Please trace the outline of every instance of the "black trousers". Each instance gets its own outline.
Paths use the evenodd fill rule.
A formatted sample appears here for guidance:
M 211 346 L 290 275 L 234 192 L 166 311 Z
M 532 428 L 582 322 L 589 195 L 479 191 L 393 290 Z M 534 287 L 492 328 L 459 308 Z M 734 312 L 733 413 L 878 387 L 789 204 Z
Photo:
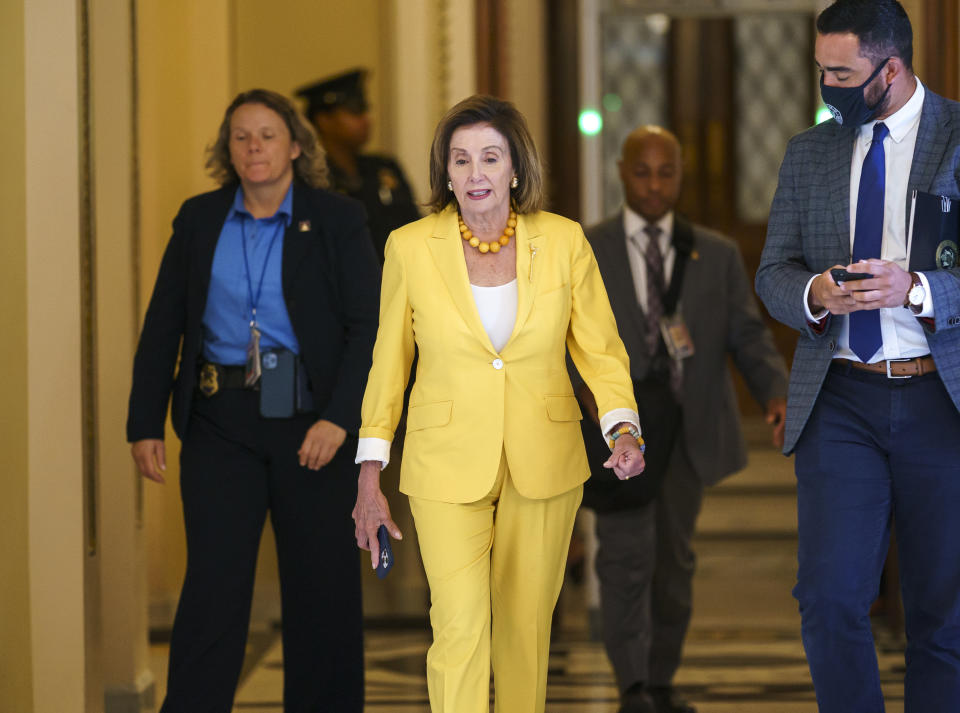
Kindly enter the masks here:
M 208 399 L 197 396 L 181 452 L 181 486 L 187 542 L 187 570 L 172 634 L 167 695 L 160 713 L 230 713 L 241 670 L 249 622 L 257 553 L 268 509 L 276 537 L 282 600 L 284 676 L 284 709 L 286 713 L 359 712 L 363 707 L 363 659 L 360 572 L 351 513 L 356 497 L 355 439 L 349 437 L 331 462 L 318 472 L 299 466 L 297 452 L 315 416 L 302 416 L 291 419 L 261 419 L 256 392 L 229 388 Z

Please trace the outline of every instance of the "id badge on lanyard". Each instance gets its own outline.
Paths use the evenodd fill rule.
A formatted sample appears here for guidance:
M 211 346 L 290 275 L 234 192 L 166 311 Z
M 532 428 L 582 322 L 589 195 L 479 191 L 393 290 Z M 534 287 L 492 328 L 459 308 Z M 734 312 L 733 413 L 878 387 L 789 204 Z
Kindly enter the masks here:
M 270 256 L 278 233 L 274 232 L 267 250 L 257 288 L 254 294 L 250 271 L 246 245 L 245 219 L 241 219 L 241 235 L 249 298 L 251 310 L 250 331 L 250 339 L 246 348 L 246 360 L 244 386 L 250 388 L 256 385 L 261 377 L 260 339 L 261 335 L 257 322 L 257 307 L 261 294 Z
M 694 346 L 691 336 L 682 316 L 678 310 L 673 316 L 665 316 L 661 319 L 660 328 L 664 343 L 671 358 L 675 360 L 681 360 L 694 355 Z
M 244 385 L 247 388 L 253 387 L 259 380 L 261 376 L 260 343 L 261 331 L 257 329 L 255 319 L 250 322 L 250 339 L 246 348 L 246 361 Z

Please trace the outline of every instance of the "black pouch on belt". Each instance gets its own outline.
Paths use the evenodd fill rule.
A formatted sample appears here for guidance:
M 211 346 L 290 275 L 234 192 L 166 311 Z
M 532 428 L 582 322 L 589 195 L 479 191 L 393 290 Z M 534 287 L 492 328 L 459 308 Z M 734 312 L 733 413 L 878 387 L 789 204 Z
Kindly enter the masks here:
M 296 412 L 296 388 L 297 356 L 289 350 L 272 350 L 261 352 L 260 405 L 260 415 L 266 418 L 292 418 Z
M 315 411 L 313 398 L 308 375 L 302 359 L 298 357 L 296 361 L 297 362 L 296 377 L 296 413 L 299 414 L 311 413 Z
M 290 418 L 295 415 L 313 412 L 314 408 L 313 398 L 304 364 L 298 356 L 289 350 L 282 349 L 266 351 L 261 354 L 260 415 L 266 418 Z

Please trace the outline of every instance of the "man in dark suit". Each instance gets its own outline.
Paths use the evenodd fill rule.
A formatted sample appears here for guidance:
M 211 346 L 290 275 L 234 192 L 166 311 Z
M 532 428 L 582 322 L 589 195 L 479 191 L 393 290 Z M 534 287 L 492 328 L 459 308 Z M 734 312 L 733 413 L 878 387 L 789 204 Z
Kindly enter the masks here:
M 682 179 L 681 147 L 673 133 L 653 126 L 637 128 L 625 141 L 619 166 L 626 204 L 623 211 L 587 231 L 627 350 L 647 447 L 648 475 L 617 484 L 597 471 L 588 483 L 583 502 L 597 509 L 597 570 L 600 581 L 604 640 L 623 698 L 622 713 L 691 713 L 695 709 L 681 700 L 671 688 L 691 613 L 694 557 L 690 544 L 704 489 L 746 465 L 746 450 L 727 359 L 730 355 L 774 428 L 774 442 L 782 440 L 786 370 L 757 309 L 736 243 L 674 214 Z M 592 423 L 583 433 L 589 446 L 605 448 Z M 591 416 L 597 414 L 588 391 L 580 390 Z
M 369 138 L 371 129 L 369 109 L 364 90 L 366 71 L 355 69 L 314 83 L 297 90 L 296 94 L 308 100 L 307 113 L 327 154 L 331 188 L 358 200 L 364 204 L 375 249 L 382 265 L 386 240 L 391 231 L 421 217 L 414 201 L 412 191 L 400 166 L 393 158 L 380 154 L 361 153 Z
M 909 241 L 910 204 L 913 190 L 960 198 L 960 106 L 924 88 L 912 71 L 912 30 L 908 16 L 897 0 L 839 0 L 818 16 L 815 55 L 821 74 L 821 93 L 836 117 L 795 136 L 787 146 L 755 287 L 773 316 L 800 332 L 791 375 L 784 452 L 795 453 L 799 516 L 798 581 L 794 593 L 800 604 L 804 644 L 821 712 L 874 713 L 884 708 L 868 611 L 876 593 L 893 518 L 896 522 L 907 639 L 904 711 L 911 713 L 951 713 L 960 709 L 960 380 L 960 271 L 954 265 L 933 269 L 934 259 Z M 839 267 L 873 276 L 856 282 L 834 280 L 829 270 Z

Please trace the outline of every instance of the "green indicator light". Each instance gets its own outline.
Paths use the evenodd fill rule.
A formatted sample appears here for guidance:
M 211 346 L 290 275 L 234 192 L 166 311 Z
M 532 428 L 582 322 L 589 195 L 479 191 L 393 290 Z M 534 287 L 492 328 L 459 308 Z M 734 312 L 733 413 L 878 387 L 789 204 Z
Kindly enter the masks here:
M 593 136 L 599 134 L 602 128 L 602 119 L 600 115 L 596 110 L 590 109 L 585 109 L 580 113 L 578 121 L 579 128 L 582 133 L 588 136 Z
M 609 112 L 618 112 L 622 107 L 622 100 L 620 96 L 614 93 L 609 93 L 603 96 L 602 103 L 605 110 Z
M 819 124 L 829 120 L 833 118 L 831 111 L 825 106 L 820 106 L 816 113 L 815 118 L 815 123 Z

